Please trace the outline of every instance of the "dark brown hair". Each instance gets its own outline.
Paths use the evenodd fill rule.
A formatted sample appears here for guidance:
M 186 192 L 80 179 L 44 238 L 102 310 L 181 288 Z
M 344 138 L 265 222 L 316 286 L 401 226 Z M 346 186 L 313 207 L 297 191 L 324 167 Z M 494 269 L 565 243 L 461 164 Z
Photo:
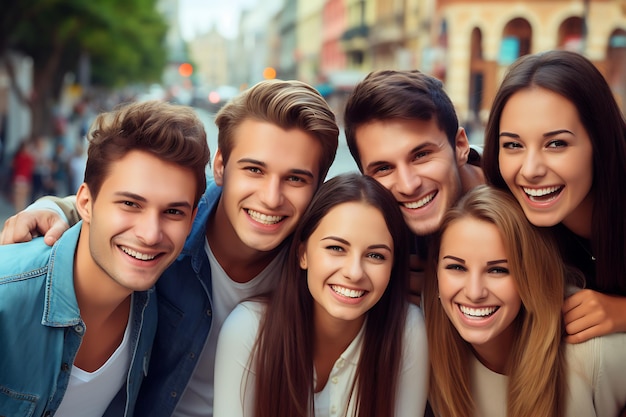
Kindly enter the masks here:
M 267 309 L 262 321 L 254 353 L 256 380 L 255 407 L 254 416 L 259 417 L 274 417 L 278 416 L 305 417 L 313 415 L 314 382 L 313 341 L 313 300 L 307 285 L 306 272 L 299 267 L 299 248 L 312 234 L 326 214 L 335 206 L 348 202 L 363 202 L 377 209 L 383 214 L 394 243 L 394 259 L 389 283 L 382 297 L 368 312 L 363 343 L 352 392 L 353 399 L 357 405 L 356 415 L 360 417 L 394 416 L 397 382 L 403 347 L 403 334 L 407 309 L 408 261 L 408 234 L 401 212 L 391 193 L 373 179 L 359 174 L 343 174 L 332 178 L 321 186 L 299 223 L 290 246 L 288 262 L 282 273 L 276 290 L 267 304 Z
M 416 70 L 408 71 L 382 70 L 372 72 L 355 87 L 346 104 L 344 119 L 346 138 L 350 151 L 359 169 L 363 170 L 360 159 L 356 138 L 356 130 L 361 126 L 373 121 L 382 121 L 396 119 L 428 121 L 434 119 L 441 131 L 445 133 L 453 150 L 456 146 L 455 140 L 459 126 L 459 122 L 453 104 L 444 90 L 442 81 Z
M 85 180 L 95 199 L 112 163 L 134 150 L 146 151 L 163 160 L 183 167 L 193 172 L 196 179 L 196 192 L 194 203 L 195 208 L 206 187 L 206 177 L 205 170 L 210 158 L 204 126 L 191 108 L 158 101 L 125 104 L 111 112 L 100 114 L 93 123 L 87 137 L 89 142 L 88 155 L 85 172 Z
M 540 87 L 561 95 L 576 107 L 580 119 L 592 143 L 594 204 L 592 218 L 592 253 L 599 254 L 596 264 L 595 279 L 599 291 L 626 295 L 626 224 L 626 188 L 623 183 L 626 178 L 626 122 L 604 77 L 590 61 L 578 53 L 557 50 L 520 57 L 509 69 L 495 97 L 486 129 L 483 157 L 484 172 L 488 182 L 501 189 L 508 190 L 499 169 L 499 130 L 502 111 L 511 96 L 520 90 Z

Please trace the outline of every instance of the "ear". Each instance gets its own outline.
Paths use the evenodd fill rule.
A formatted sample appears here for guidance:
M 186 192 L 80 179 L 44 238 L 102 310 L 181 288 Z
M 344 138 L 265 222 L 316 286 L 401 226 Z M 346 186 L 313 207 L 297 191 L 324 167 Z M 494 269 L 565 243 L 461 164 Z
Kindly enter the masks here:
M 224 169 L 225 167 L 224 163 L 223 156 L 220 149 L 218 148 L 215 155 L 213 167 L 213 174 L 215 183 L 219 186 L 223 186 Z
M 304 270 L 306 270 L 308 267 L 306 252 L 304 244 L 300 244 L 299 249 L 299 258 L 300 268 Z
M 76 208 L 82 219 L 86 223 L 90 223 L 92 213 L 93 199 L 87 183 L 82 183 L 77 192 L 76 197 Z
M 468 160 L 470 150 L 469 141 L 466 134 L 465 129 L 459 126 L 455 139 L 455 151 L 457 166 L 460 167 L 466 164 Z

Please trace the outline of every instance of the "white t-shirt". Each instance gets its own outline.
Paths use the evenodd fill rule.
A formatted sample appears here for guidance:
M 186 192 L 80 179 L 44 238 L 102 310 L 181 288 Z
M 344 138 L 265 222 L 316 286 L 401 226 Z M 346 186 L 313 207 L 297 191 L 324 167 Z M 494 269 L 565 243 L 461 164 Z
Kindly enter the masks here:
M 237 306 L 225 322 L 218 343 L 216 356 L 214 417 L 250 417 L 254 416 L 255 365 L 250 363 L 250 357 L 257 335 L 260 321 L 264 312 L 265 303 L 247 301 Z M 427 397 L 428 357 L 425 326 L 421 310 L 416 305 L 409 305 L 404 334 L 404 344 L 400 366 L 396 404 L 396 416 L 423 416 Z M 315 417 L 325 417 L 343 415 L 343 411 L 349 406 L 349 416 L 354 406 L 351 400 L 350 394 L 363 344 L 363 327 L 360 332 L 336 361 L 324 388 L 314 396 L 315 410 Z
M 122 341 L 116 350 L 102 366 L 93 372 L 88 372 L 72 365 L 68 386 L 60 405 L 54 416 L 67 417 L 79 417 L 102 416 L 113 399 L 125 383 L 131 362 L 130 330 L 132 326 L 132 307 Z
M 233 281 L 225 272 L 213 254 L 208 243 L 205 238 L 205 248 L 211 268 L 212 288 L 212 322 L 211 329 L 191 378 L 182 396 L 173 413 L 173 417 L 202 417 L 211 416 L 213 412 L 213 386 L 215 358 L 218 335 L 222 324 L 238 303 L 247 298 L 271 291 L 276 285 L 288 250 L 283 249 L 261 273 L 248 282 L 240 283 Z

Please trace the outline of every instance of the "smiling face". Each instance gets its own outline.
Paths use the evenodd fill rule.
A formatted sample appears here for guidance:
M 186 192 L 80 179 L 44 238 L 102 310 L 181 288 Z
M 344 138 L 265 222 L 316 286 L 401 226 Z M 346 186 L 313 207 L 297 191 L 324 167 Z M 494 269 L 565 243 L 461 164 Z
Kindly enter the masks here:
M 507 253 L 500 232 L 494 224 L 470 217 L 462 217 L 449 224 L 442 237 L 438 261 L 437 272 L 440 301 L 448 317 L 463 339 L 472 345 L 477 353 L 490 363 L 489 357 L 494 354 L 506 354 L 513 339 L 513 323 L 519 312 L 522 304 L 514 279 L 509 270 Z
M 445 132 L 441 130 L 434 119 L 428 121 L 393 119 L 381 121 L 377 120 L 357 127 L 355 137 L 364 174 L 374 178 L 392 192 L 400 206 L 406 223 L 412 232 L 418 235 L 428 235 L 439 229 L 443 215 L 458 199 L 462 190 L 458 164 L 466 161 L 460 157 L 469 146 L 466 138 L 462 130 L 457 137 L 457 146 L 454 150 L 450 145 Z
M 214 168 L 215 182 L 223 188 L 216 215 L 216 225 L 220 243 L 242 253 L 253 251 L 271 251 L 280 245 L 294 229 L 316 190 L 319 179 L 319 164 L 321 157 L 321 145 L 315 137 L 298 129 L 285 130 L 271 123 L 247 119 L 235 131 L 234 145 L 227 162 L 224 161 L 221 152 L 217 150 Z
M 300 267 L 307 270 L 307 280 L 309 289 L 314 300 L 314 313 L 317 320 L 350 322 L 360 326 L 365 318 L 365 314 L 380 300 L 388 285 L 393 264 L 393 240 L 382 214 L 378 209 L 362 202 L 350 202 L 335 206 L 327 213 L 301 249 Z
M 92 195 L 86 183 L 81 186 L 77 194 L 77 206 L 83 221 L 76 259 L 77 279 L 88 279 L 91 283 L 100 282 L 109 287 L 111 283 L 123 292 L 142 291 L 152 287 L 161 274 L 175 259 L 181 251 L 192 224 L 195 213 L 193 206 L 196 190 L 196 182 L 194 174 L 191 170 L 162 160 L 145 151 L 131 151 L 111 165 L 96 198 Z
M 528 219 L 537 226 L 552 226 L 562 222 L 570 229 L 585 236 L 590 227 L 593 198 L 591 191 L 593 176 L 592 143 L 580 120 L 576 107 L 564 97 L 548 90 L 540 88 L 532 88 L 519 91 L 511 96 L 502 111 L 499 130 L 499 166 L 503 179 L 521 205 Z

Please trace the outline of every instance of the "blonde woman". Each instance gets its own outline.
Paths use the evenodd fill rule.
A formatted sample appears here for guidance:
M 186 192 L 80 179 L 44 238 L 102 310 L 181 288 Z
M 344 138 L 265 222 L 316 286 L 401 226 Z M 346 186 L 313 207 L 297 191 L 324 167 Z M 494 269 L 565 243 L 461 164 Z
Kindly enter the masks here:
M 468 193 L 446 216 L 435 244 L 425 296 L 425 314 L 431 363 L 430 402 L 436 415 L 450 417 L 484 416 L 541 416 L 550 417 L 573 416 L 616 416 L 626 403 L 626 333 L 617 333 L 576 344 L 565 344 L 561 307 L 565 292 L 565 270 L 556 247 L 543 231 L 531 225 L 516 201 L 509 193 L 482 186 Z

